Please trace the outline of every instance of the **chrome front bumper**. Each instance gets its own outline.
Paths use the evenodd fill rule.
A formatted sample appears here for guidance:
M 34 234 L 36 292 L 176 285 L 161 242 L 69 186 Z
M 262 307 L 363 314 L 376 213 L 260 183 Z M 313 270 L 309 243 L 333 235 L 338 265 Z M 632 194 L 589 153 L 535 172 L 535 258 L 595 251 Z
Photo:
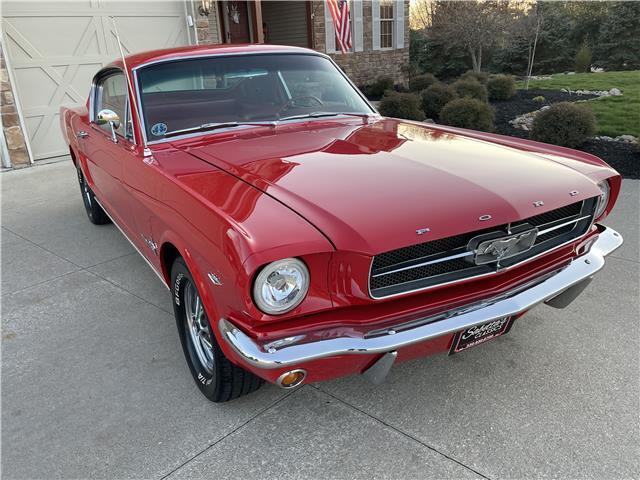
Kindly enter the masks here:
M 498 318 L 520 314 L 543 302 L 563 308 L 580 293 L 586 284 L 605 264 L 604 257 L 618 248 L 623 242 L 622 236 L 609 227 L 603 227 L 588 253 L 575 259 L 567 266 L 553 275 L 524 290 L 520 288 L 497 298 L 473 305 L 457 311 L 447 318 L 431 322 L 428 317 L 416 327 L 400 331 L 388 330 L 382 335 L 371 337 L 345 337 L 328 339 L 299 344 L 289 344 L 286 338 L 282 343 L 287 346 L 266 350 L 224 318 L 219 321 L 219 330 L 225 341 L 248 363 L 263 369 L 271 369 L 291 366 L 327 357 L 348 354 L 381 354 L 394 351 L 407 346 L 459 331 Z M 563 296 L 568 297 L 568 301 L 561 300 Z

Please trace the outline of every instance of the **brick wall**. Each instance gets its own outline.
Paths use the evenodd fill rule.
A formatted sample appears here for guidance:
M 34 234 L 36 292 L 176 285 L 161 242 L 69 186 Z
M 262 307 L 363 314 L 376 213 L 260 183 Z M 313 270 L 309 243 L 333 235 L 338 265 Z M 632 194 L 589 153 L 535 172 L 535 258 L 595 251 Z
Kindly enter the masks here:
M 370 83 L 380 76 L 390 76 L 398 83 L 406 83 L 408 79 L 405 68 L 409 63 L 409 0 L 404 1 L 404 18 L 405 31 L 404 48 L 389 50 L 373 50 L 372 5 L 370 0 L 363 0 L 363 51 L 359 52 L 337 53 L 326 52 L 326 46 L 324 8 L 322 1 L 318 0 L 312 2 L 314 42 L 314 48 L 324 53 L 328 53 L 353 81 L 360 86 Z
M 14 97 L 2 49 L 2 45 L 0 43 L 0 112 L 2 119 L 2 125 L 9 152 L 9 156 L 13 167 L 18 168 L 30 165 L 30 161 L 25 142 L 25 138 L 21 128 Z

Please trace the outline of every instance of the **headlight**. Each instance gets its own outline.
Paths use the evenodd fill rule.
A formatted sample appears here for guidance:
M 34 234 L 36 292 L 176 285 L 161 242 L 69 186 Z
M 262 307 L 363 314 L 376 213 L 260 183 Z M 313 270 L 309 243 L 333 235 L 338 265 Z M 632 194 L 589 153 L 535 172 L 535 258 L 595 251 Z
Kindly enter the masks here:
M 287 258 L 270 264 L 263 268 L 256 278 L 253 289 L 254 300 L 259 309 L 268 314 L 281 314 L 291 310 L 301 303 L 309 289 L 309 271 L 302 261 L 292 258 Z
M 598 186 L 600 188 L 601 192 L 600 196 L 599 196 L 594 218 L 597 219 L 603 214 L 608 204 L 610 193 L 610 187 L 609 182 L 605 180 L 599 183 Z

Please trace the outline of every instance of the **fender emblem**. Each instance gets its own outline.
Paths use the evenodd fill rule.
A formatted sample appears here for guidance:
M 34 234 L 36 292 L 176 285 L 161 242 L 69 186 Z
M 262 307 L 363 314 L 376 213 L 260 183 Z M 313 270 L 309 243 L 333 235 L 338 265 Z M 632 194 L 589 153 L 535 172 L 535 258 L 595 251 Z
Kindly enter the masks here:
M 569 192 L 569 195 L 573 197 L 578 195 L 579 193 L 579 191 L 575 190 Z
M 426 233 L 430 232 L 430 228 L 421 228 L 416 230 L 417 235 L 422 235 Z
M 493 218 L 492 217 L 492 216 L 488 214 L 486 214 L 481 216 L 477 219 L 480 221 L 487 221 Z
M 542 201 L 536 201 L 532 203 L 534 207 L 539 207 L 544 206 L 544 202 Z

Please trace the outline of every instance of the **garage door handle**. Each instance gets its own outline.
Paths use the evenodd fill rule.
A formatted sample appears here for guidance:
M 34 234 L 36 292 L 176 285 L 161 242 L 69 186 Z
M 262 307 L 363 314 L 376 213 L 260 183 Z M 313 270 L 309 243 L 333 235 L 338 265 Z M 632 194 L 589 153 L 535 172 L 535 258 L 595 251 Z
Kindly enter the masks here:
M 85 131 L 80 131 L 76 132 L 76 136 L 79 140 L 80 139 L 88 137 L 89 134 Z

